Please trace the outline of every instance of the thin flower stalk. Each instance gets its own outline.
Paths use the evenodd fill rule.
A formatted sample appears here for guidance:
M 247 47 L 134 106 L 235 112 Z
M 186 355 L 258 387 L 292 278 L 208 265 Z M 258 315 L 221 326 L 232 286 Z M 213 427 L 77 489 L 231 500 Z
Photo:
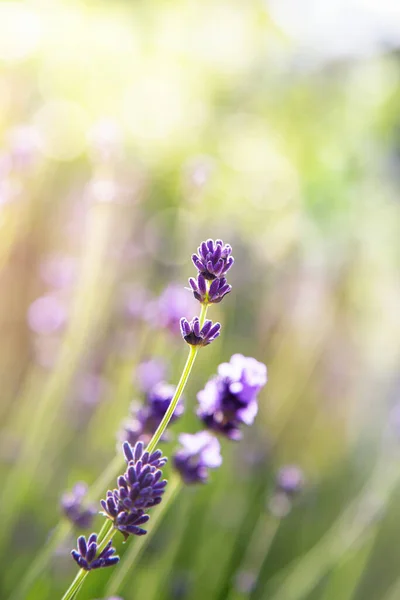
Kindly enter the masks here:
M 166 429 L 183 392 L 189 377 L 200 346 L 190 346 L 188 356 L 174 395 L 168 408 L 160 424 L 146 448 L 147 452 L 152 453 L 155 449 L 159 441 Z M 73 600 L 83 584 L 85 579 L 89 572 L 81 569 L 61 600 Z M 116 532 L 112 521 L 106 521 L 97 537 L 99 544 L 100 553 L 112 539 Z M 207 304 L 202 304 L 199 320 L 202 327 L 206 318 L 208 306 Z

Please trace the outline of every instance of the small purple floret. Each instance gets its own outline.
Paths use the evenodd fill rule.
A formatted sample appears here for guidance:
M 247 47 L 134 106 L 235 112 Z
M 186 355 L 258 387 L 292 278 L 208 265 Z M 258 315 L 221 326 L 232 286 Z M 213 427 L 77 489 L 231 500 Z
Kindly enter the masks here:
M 143 535 L 147 533 L 141 526 L 147 522 L 150 517 L 145 513 L 148 509 L 160 503 L 167 484 L 167 480 L 162 480 L 162 473 L 161 468 L 165 465 L 167 458 L 163 457 L 161 451 L 157 450 L 150 454 L 144 450 L 144 442 L 139 442 L 133 447 L 126 441 L 123 445 L 123 451 L 127 466 L 126 472 L 118 478 L 117 483 L 118 487 L 113 490 L 108 490 L 105 500 L 101 500 L 104 515 L 113 521 L 114 525 L 126 538 L 130 535 Z
M 198 253 L 192 255 L 192 260 L 195 266 L 203 277 L 208 280 L 213 280 L 217 278 L 221 278 L 231 267 L 234 263 L 234 259 L 231 255 L 232 249 L 229 244 L 224 244 L 222 240 L 218 239 L 215 241 L 209 238 L 206 242 L 202 242 L 198 249 Z
M 218 468 L 222 463 L 222 458 L 220 452 L 220 445 L 217 439 L 208 432 L 204 431 L 192 435 L 190 434 L 180 434 L 179 441 L 182 447 L 178 449 L 174 457 L 174 466 L 180 474 L 184 482 L 188 484 L 206 482 L 208 478 L 207 468 Z
M 232 290 L 232 286 L 228 284 L 225 277 L 213 279 L 209 289 L 207 291 L 206 279 L 202 274 L 198 274 L 197 280 L 193 278 L 189 278 L 189 282 L 195 298 L 202 303 L 206 303 L 210 304 L 214 303 L 218 303 Z
M 286 465 L 279 470 L 276 477 L 276 486 L 278 491 L 283 492 L 289 496 L 295 495 L 302 491 L 304 484 L 304 477 L 303 472 L 298 466 L 294 465 Z
M 220 334 L 221 325 L 218 323 L 213 324 L 211 320 L 206 320 L 202 328 L 200 330 L 200 322 L 198 317 L 194 317 L 190 323 L 186 318 L 182 318 L 180 322 L 181 332 L 182 336 L 187 343 L 194 346 L 198 345 L 201 346 L 206 346 L 216 339 Z
M 79 567 L 87 571 L 99 568 L 111 566 L 119 562 L 119 556 L 115 555 L 116 550 L 112 546 L 112 541 L 110 540 L 103 550 L 98 555 L 97 535 L 94 533 L 89 536 L 87 543 L 84 536 L 80 536 L 77 540 L 77 550 L 72 550 L 71 555 L 77 563 Z
M 197 413 L 207 427 L 224 435 L 231 439 L 236 440 L 241 438 L 240 424 L 252 425 L 258 410 L 257 396 L 260 390 L 267 382 L 267 367 L 253 358 L 245 357 L 240 354 L 236 354 L 231 357 L 230 362 L 221 364 L 218 369 L 218 375 L 209 380 L 204 389 L 199 392 L 197 396 L 199 407 Z
M 84 498 L 87 493 L 87 485 L 83 482 L 76 483 L 71 492 L 65 492 L 61 499 L 61 506 L 66 517 L 78 528 L 87 529 L 91 527 L 93 519 L 97 512 L 94 506 L 84 507 L 83 502 Z

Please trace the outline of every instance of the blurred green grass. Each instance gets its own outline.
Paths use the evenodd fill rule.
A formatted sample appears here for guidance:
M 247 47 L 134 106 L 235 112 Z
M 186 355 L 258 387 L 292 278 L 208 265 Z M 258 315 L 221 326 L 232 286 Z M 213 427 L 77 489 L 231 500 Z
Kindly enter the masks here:
M 0 3 L 0 340 L 1 413 L 0 464 L 3 493 L 3 571 L 0 581 L 0 597 L 6 599 L 59 521 L 59 496 L 79 478 L 93 483 L 115 454 L 116 432 L 138 390 L 133 372 L 141 359 L 162 355 L 170 362 L 171 382 L 177 382 L 186 350 L 176 335 L 122 311 L 126 291 L 131 289 L 138 313 L 148 310 L 139 300 L 142 287 L 154 298 L 172 281 L 184 287 L 193 270 L 189 257 L 203 238 L 220 237 L 232 244 L 236 261 L 230 280 L 234 288 L 227 300 L 212 309 L 212 318 L 222 322 L 223 333 L 218 342 L 201 352 L 186 393 L 187 415 L 172 431 L 196 430 L 195 396 L 219 365 L 237 351 L 267 363 L 270 381 L 261 395 L 258 422 L 239 445 L 223 444 L 224 464 L 204 489 L 184 489 L 121 591 L 122 598 L 227 598 L 232 594 L 256 523 L 267 508 L 276 470 L 285 463 L 297 463 L 304 469 L 307 483 L 304 495 L 279 527 L 266 559 L 256 557 L 262 569 L 251 600 L 274 597 L 282 569 L 305 565 L 308 554 L 362 490 L 379 459 L 391 466 L 397 459 L 396 443 L 389 443 L 390 409 L 399 399 L 399 120 L 399 60 L 397 50 L 325 61 L 305 61 L 303 48 L 274 22 L 265 2 L 142 3 L 73 2 L 40 7 L 34 3 Z M 303 597 L 308 599 L 371 600 L 384 598 L 397 580 L 398 489 L 384 500 L 382 514 L 359 547 L 341 548 Z M 60 598 L 75 570 L 68 554 L 73 540 L 61 548 L 29 594 L 28 600 Z M 27 313 L 35 298 L 52 293 L 68 310 L 65 330 L 42 336 L 28 327 Z M 57 255 L 74 259 L 74 282 L 58 290 L 43 279 L 43 261 Z M 87 375 L 101 376 L 106 384 L 99 400 L 89 407 L 80 399 L 80 383 Z M 81 594 L 82 599 L 102 598 L 108 572 L 91 577 Z

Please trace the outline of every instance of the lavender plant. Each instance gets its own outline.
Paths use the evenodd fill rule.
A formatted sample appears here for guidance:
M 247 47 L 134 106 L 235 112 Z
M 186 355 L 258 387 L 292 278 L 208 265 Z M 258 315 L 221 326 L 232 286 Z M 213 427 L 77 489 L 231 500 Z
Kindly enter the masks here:
M 203 294 L 197 298 L 201 304 L 200 317 L 194 317 L 190 323 L 184 316 L 181 320 L 181 332 L 189 347 L 188 357 L 174 394 L 162 419 L 145 449 L 142 442 L 138 442 L 134 448 L 127 442 L 122 446 L 128 467 L 125 473 L 117 478 L 118 487 L 107 492 L 106 499 L 102 501 L 102 506 L 107 519 L 96 539 L 92 535 L 89 539 L 96 543 L 96 552 L 90 551 L 90 561 L 81 555 L 81 569 L 63 597 L 63 600 L 70 600 L 75 597 L 91 569 L 92 562 L 102 557 L 113 558 L 113 562 L 117 562 L 111 543 L 115 534 L 118 530 L 126 537 L 130 535 L 142 535 L 146 531 L 141 527 L 148 519 L 147 510 L 160 502 L 167 481 L 161 481 L 162 473 L 160 468 L 165 464 L 165 460 L 156 448 L 173 416 L 189 376 L 200 347 L 210 344 L 220 333 L 220 324 L 205 320 L 209 303 L 208 291 L 213 282 L 223 277 L 231 267 L 234 261 L 231 255 L 231 247 L 220 240 L 208 240 L 200 245 L 197 255 L 193 255 L 192 260 L 204 280 L 205 286 L 201 283 Z M 226 280 L 219 287 L 214 284 L 214 290 L 223 288 L 226 295 Z M 109 565 L 99 563 L 98 567 Z

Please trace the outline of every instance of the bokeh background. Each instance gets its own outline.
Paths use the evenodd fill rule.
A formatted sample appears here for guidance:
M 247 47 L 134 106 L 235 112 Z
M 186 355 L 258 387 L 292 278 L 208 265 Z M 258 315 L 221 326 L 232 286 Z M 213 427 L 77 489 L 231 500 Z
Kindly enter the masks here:
M 229 278 L 234 290 L 209 316 L 222 322 L 223 334 L 213 345 L 201 351 L 185 394 L 186 415 L 170 429 L 175 434 L 201 428 L 194 414 L 196 395 L 220 364 L 238 351 L 268 365 L 269 381 L 259 398 L 259 415 L 240 443 L 222 442 L 224 463 L 205 486 L 184 488 L 165 515 L 118 594 L 123 600 L 145 599 L 395 600 L 400 597 L 400 464 L 399 459 L 400 263 L 400 9 L 395 1 L 217 0 L 203 2 L 38 1 L 0 2 L 0 387 L 1 555 L 0 598 L 8 599 L 41 553 L 61 518 L 60 497 L 79 480 L 93 484 L 115 456 L 117 433 L 133 399 L 143 402 L 136 367 L 154 356 L 166 363 L 168 382 L 177 383 L 187 352 L 176 325 L 181 316 L 192 317 L 198 309 L 185 287 L 194 270 L 190 257 L 204 238 L 221 238 L 232 245 L 236 262 Z M 57 546 L 23 598 L 48 600 L 60 598 L 77 570 L 68 553 L 76 541 L 76 532 Z M 286 510 L 277 504 L 274 483 L 278 469 L 291 463 L 304 471 L 304 490 Z M 108 570 L 90 575 L 79 598 L 104 598 Z M 168 455 L 176 448 L 173 438 L 163 448 Z M 122 557 L 128 545 L 117 544 Z

